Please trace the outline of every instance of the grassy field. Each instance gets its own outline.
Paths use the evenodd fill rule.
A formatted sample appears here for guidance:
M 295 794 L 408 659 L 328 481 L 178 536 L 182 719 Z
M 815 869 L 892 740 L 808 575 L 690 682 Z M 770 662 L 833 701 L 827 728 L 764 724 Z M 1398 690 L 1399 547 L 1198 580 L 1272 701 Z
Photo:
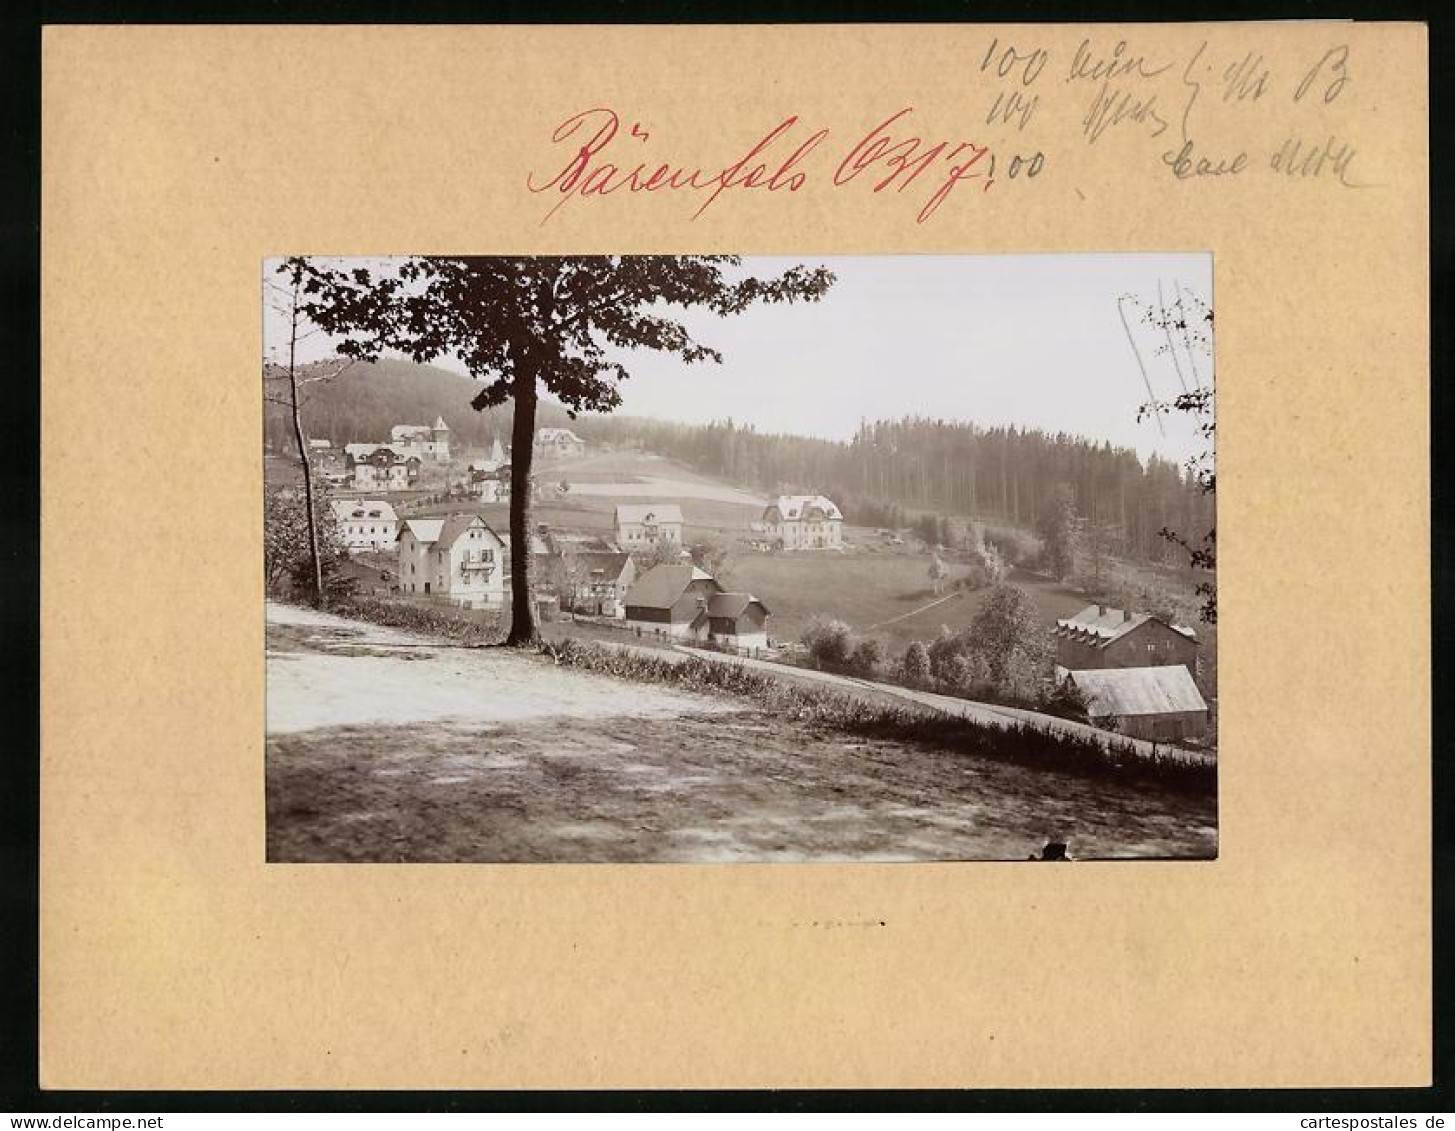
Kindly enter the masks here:
M 796 639 L 816 613 L 829 613 L 847 622 L 859 635 L 879 637 L 891 652 L 901 652 L 912 640 L 930 640 L 944 624 L 955 630 L 968 626 L 988 594 L 988 589 L 964 593 L 928 609 L 923 607 L 937 600 L 928 577 L 928 555 L 903 553 L 868 555 L 735 555 L 726 574 L 732 588 L 745 588 L 763 599 L 771 608 L 770 632 L 780 639 Z M 1017 569 L 1008 579 L 1033 597 L 1041 620 L 1048 625 L 1082 610 L 1089 601 L 1061 583 Z

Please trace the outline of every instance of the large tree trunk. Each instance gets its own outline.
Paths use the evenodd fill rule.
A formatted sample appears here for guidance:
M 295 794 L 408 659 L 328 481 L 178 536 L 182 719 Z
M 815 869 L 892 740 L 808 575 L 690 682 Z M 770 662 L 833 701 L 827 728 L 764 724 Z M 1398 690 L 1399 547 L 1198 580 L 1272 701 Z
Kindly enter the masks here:
M 539 636 L 533 590 L 533 564 L 531 552 L 531 478 L 537 395 L 534 369 L 524 366 L 514 379 L 511 466 L 510 551 L 512 620 L 507 646 L 532 646 L 538 643 Z

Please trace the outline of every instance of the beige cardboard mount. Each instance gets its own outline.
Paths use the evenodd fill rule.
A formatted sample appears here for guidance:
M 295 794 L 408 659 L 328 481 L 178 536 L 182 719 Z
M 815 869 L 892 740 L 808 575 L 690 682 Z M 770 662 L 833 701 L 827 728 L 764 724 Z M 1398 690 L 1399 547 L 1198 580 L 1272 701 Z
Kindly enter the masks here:
M 964 1086 L 1022 1087 L 1423 1085 L 1430 1076 L 1429 663 L 1426 32 L 1419 25 L 1274 24 L 1096 26 L 49 28 L 44 39 L 41 1079 L 64 1088 Z M 1218 314 L 1221 703 L 1220 859 L 1207 863 L 835 866 L 267 866 L 263 857 L 263 645 L 260 560 L 260 264 L 267 255 L 580 252 L 898 253 L 1211 250 Z M 815 130 L 829 131 L 802 159 L 800 188 L 731 185 L 700 213 L 703 190 L 574 194 L 548 220 L 572 144 L 551 137 L 573 113 L 615 110 L 622 134 L 593 159 L 723 171 L 790 116 L 768 174 Z M 918 219 L 973 141 L 997 159 L 957 178 L 923 222 Z M 932 159 L 902 192 L 891 162 L 913 136 Z

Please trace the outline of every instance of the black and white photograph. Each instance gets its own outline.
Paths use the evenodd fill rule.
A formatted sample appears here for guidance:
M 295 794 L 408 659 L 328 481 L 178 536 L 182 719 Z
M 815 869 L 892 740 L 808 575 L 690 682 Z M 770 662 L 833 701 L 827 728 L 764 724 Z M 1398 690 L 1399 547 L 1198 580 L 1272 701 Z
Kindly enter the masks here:
M 1192 251 L 1065 254 L 279 257 L 262 263 L 263 530 L 266 597 L 266 853 L 278 863 L 726 863 L 1209 860 L 1219 853 L 1213 256 Z

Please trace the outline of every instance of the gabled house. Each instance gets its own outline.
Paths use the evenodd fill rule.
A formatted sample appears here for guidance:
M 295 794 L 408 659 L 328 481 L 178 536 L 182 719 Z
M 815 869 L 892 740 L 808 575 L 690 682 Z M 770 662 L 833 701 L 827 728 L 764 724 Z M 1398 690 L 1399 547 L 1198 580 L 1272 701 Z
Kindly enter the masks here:
M 609 617 L 625 617 L 626 598 L 637 577 L 636 565 L 628 553 L 595 550 L 579 551 L 569 549 L 557 559 L 563 580 L 559 593 L 562 605 L 580 612 Z
M 835 503 L 821 495 L 779 496 L 767 506 L 762 519 L 770 544 L 777 548 L 788 551 L 841 548 L 843 515 Z
M 1207 731 L 1208 707 L 1187 666 L 1171 665 L 1060 671 L 1061 677 L 1072 684 L 1085 698 L 1089 718 L 1093 723 L 1133 737 L 1154 741 L 1174 742 L 1202 737 Z
M 1193 629 L 1175 625 L 1147 613 L 1136 613 L 1099 604 L 1088 606 L 1074 617 L 1059 620 L 1053 632 L 1057 651 L 1056 664 L 1067 669 L 1136 668 L 1181 664 L 1195 673 L 1200 644 Z
M 723 592 L 712 595 L 708 601 L 709 639 L 732 648 L 759 649 L 767 647 L 766 623 L 769 611 L 765 605 L 751 594 L 742 592 Z
M 645 505 L 617 505 L 614 516 L 616 540 L 620 547 L 629 552 L 645 551 L 659 545 L 673 545 L 681 547 L 683 539 L 683 516 L 680 506 L 673 504 L 649 504 Z
M 330 506 L 346 547 L 350 553 L 369 551 L 376 552 L 395 549 L 398 533 L 397 514 L 390 503 L 380 500 L 359 499 L 355 500 L 332 500 Z
M 728 646 L 750 648 L 767 646 L 766 623 L 768 611 L 761 601 L 747 593 L 729 593 L 710 575 L 698 567 L 688 564 L 661 564 L 647 571 L 631 587 L 625 599 L 626 626 L 642 633 L 691 642 L 711 642 Z
M 585 442 L 569 429 L 561 428 L 539 428 L 535 434 L 533 445 L 535 456 L 546 458 L 574 458 L 585 455 Z
M 435 596 L 470 607 L 501 608 L 505 602 L 507 565 L 506 542 L 478 514 L 453 514 L 443 518 L 406 519 L 401 526 L 399 536 L 399 585 L 402 593 Z
M 466 493 L 488 503 L 509 501 L 511 470 L 509 463 L 495 464 L 493 460 L 477 460 L 470 463 L 465 474 L 463 485 Z
M 365 491 L 377 489 L 390 490 L 405 490 L 418 478 L 422 463 L 419 456 L 408 454 L 398 446 L 354 443 L 345 445 L 345 467 L 352 474 L 355 489 Z
M 628 627 L 655 635 L 704 641 L 708 638 L 709 621 L 707 607 L 711 597 L 725 590 L 708 572 L 689 564 L 660 564 L 638 577 L 626 596 L 625 618 Z
M 391 430 L 391 444 L 407 456 L 414 456 L 443 463 L 449 459 L 449 430 L 441 415 L 432 426 L 418 425 L 395 425 Z

